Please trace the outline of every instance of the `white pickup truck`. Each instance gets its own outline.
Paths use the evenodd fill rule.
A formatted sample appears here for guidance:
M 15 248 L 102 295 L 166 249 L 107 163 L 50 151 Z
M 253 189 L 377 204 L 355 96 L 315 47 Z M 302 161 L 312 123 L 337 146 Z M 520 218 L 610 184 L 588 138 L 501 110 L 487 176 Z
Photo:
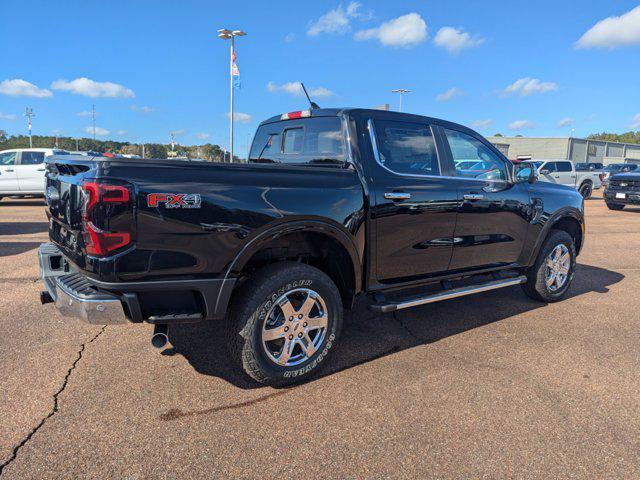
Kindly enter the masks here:
M 577 189 L 582 196 L 586 199 L 590 198 L 594 189 L 600 189 L 602 185 L 602 172 L 594 171 L 576 171 L 574 164 L 568 160 L 537 160 L 529 160 L 526 162 L 534 164 L 537 172 L 538 180 L 553 183 L 560 184 Z
M 53 155 L 68 154 L 65 150 L 41 148 L 32 148 L 28 149 L 16 149 L 0 151 L 0 200 L 4 196 L 44 196 L 45 172 L 45 166 L 44 164 L 46 157 Z

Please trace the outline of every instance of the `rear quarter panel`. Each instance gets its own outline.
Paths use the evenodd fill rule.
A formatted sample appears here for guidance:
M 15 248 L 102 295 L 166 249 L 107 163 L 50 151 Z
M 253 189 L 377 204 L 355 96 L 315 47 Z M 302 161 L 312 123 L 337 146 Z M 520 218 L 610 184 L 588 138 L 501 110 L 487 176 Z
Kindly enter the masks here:
M 121 165 L 116 162 L 104 166 L 101 176 L 125 179 L 136 187 L 137 236 L 134 248 L 109 261 L 96 262 L 94 271 L 105 281 L 133 280 L 170 277 L 179 278 L 222 278 L 238 254 L 248 244 L 268 230 L 294 223 L 316 222 L 330 226 L 345 233 L 361 260 L 364 254 L 364 205 L 363 190 L 357 174 L 353 169 L 262 165 L 196 164 L 184 162 L 160 162 L 151 166 L 147 162 Z M 164 204 L 154 207 L 148 205 L 148 195 L 155 193 L 171 193 L 200 194 L 201 208 L 167 208 Z

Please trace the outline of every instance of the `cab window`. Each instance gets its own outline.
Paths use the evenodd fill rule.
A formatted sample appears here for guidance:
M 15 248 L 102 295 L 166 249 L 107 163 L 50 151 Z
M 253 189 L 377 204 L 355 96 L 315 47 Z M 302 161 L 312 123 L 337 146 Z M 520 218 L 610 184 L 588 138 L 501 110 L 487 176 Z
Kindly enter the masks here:
M 302 165 L 329 165 L 343 166 L 346 159 L 344 139 L 342 129 L 342 123 L 339 117 L 313 117 L 300 120 L 290 120 L 263 125 L 258 129 L 251 148 L 250 161 L 256 163 L 263 162 Z
M 558 172 L 572 172 L 572 167 L 570 162 L 557 162 L 558 170 Z
M 456 130 L 444 129 L 446 138 L 450 149 L 455 166 L 455 170 L 456 176 L 497 181 L 505 181 L 508 179 L 507 172 L 507 167 L 504 161 L 484 143 L 472 136 Z
M 558 171 L 557 162 L 548 162 L 542 166 L 540 170 L 545 170 L 549 172 L 547 173 L 554 173 Z
M 374 125 L 379 161 L 386 168 L 396 173 L 415 175 L 439 175 L 440 171 L 436 147 L 430 126 L 423 124 L 417 124 L 394 121 L 376 120 Z

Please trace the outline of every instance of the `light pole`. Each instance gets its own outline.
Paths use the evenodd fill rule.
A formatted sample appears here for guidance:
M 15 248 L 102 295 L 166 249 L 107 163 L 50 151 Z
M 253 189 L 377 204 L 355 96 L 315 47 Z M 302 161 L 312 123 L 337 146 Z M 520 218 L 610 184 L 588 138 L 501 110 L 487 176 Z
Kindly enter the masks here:
M 392 93 L 398 93 L 399 95 L 399 111 L 402 112 L 402 102 L 403 94 L 412 92 L 410 91 L 412 90 L 404 89 L 396 89 L 392 90 Z
M 234 38 L 237 36 L 244 36 L 247 34 L 240 30 L 219 29 L 218 32 L 218 37 L 224 40 L 230 40 L 230 62 L 229 66 L 230 94 L 230 162 L 233 163 L 234 143 L 234 98 L 233 85 L 234 69 L 235 57 Z
M 31 119 L 36 116 L 35 115 L 32 108 L 27 107 L 25 111 L 25 115 L 28 119 L 28 126 L 29 136 L 30 148 L 33 148 L 32 139 L 32 124 Z

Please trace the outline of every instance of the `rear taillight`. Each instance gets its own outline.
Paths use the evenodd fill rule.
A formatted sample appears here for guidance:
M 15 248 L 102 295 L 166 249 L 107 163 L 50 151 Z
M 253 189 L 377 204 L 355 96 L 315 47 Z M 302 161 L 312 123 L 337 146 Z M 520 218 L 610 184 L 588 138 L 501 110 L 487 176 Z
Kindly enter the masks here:
M 108 223 L 111 210 L 107 207 L 111 206 L 130 207 L 131 199 L 130 191 L 126 186 L 101 184 L 96 182 L 85 182 L 82 186 L 85 197 L 82 214 L 82 232 L 87 254 L 94 256 L 105 256 L 130 244 L 132 240 L 131 231 L 121 231 L 113 232 L 102 229 L 95 225 L 99 207 L 104 207 L 100 213 L 103 218 L 99 219 L 104 223 Z

